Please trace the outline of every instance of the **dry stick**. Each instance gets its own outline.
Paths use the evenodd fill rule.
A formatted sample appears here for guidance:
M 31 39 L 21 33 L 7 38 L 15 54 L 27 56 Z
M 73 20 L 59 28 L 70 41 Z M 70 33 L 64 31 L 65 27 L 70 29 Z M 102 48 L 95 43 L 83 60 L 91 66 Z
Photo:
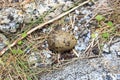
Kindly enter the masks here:
M 79 7 L 84 5 L 88 3 L 90 0 L 88 0 L 84 2 L 75 7 L 68 11 L 52 19 L 47 22 L 43 23 L 39 25 L 27 32 L 27 36 L 28 35 L 37 30 L 38 29 L 40 29 L 46 25 L 51 23 L 59 19 L 73 11 Z M 17 39 L 10 45 L 6 47 L 1 51 L 0 52 L 0 56 L 1 56 L 10 48 L 17 44 L 17 42 L 18 42 L 26 37 L 21 37 L 23 36 L 20 37 Z

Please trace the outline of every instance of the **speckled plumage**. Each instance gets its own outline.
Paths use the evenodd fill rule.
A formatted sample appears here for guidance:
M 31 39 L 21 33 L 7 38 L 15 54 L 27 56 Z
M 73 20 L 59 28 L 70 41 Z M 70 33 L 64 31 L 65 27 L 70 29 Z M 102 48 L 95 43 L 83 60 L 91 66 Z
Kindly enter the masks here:
M 77 41 L 73 35 L 67 32 L 61 30 L 59 31 L 54 32 L 49 35 L 48 40 L 49 49 L 55 52 L 60 52 L 60 53 L 71 50 L 72 49 L 73 49 L 76 44 Z

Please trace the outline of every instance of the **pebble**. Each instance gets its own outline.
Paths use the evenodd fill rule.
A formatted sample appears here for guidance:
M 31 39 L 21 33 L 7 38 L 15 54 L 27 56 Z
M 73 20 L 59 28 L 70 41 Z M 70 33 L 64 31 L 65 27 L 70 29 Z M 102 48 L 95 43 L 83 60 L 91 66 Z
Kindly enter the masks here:
M 32 52 L 27 56 L 29 56 L 28 59 L 29 66 L 32 68 L 41 67 L 46 67 L 51 65 L 52 63 L 51 55 L 49 55 L 53 52 L 47 50 L 43 50 L 40 52 Z M 43 58 L 40 56 L 41 54 L 43 57 Z
M 45 5 L 46 4 L 51 7 L 55 8 L 59 5 L 57 0 L 48 0 L 50 1 L 45 1 Z
M 51 55 L 49 55 L 53 53 L 52 52 L 47 50 L 43 50 L 42 53 L 46 58 L 51 58 Z
M 28 60 L 29 66 L 33 68 L 34 66 L 35 68 L 37 63 L 41 62 L 41 60 L 39 52 L 30 52 L 32 53 L 28 56 Z
M 78 31 L 78 27 L 76 26 L 74 26 L 74 32 Z
M 109 48 L 107 44 L 104 44 L 103 49 L 103 53 L 109 53 L 109 51 L 110 53 Z
M 117 52 L 116 50 L 117 56 L 120 57 L 120 51 Z
M 79 10 L 75 10 L 75 14 L 79 15 L 80 14 Z

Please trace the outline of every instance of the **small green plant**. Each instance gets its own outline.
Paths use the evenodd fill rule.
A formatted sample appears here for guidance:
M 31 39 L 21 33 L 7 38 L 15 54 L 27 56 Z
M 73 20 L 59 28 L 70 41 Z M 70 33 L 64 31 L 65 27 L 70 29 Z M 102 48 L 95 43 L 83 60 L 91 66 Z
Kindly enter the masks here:
M 96 19 L 98 23 L 98 27 L 102 27 L 103 26 L 99 23 L 102 21 L 104 21 L 105 17 L 102 15 L 98 15 L 94 18 Z
M 104 33 L 102 33 L 102 38 L 107 39 L 109 38 L 110 34 L 106 32 Z
M 109 27 L 113 27 L 113 23 L 110 21 L 108 21 L 107 24 Z
M 11 49 L 12 53 L 15 54 L 23 54 L 25 52 L 23 50 L 19 49 Z
M 26 31 L 25 33 L 24 31 L 21 35 L 23 36 L 21 37 L 26 37 L 27 35 Z
M 106 18 L 101 15 L 98 15 L 94 18 L 99 22 L 105 19 Z
M 116 29 L 115 28 L 113 22 L 109 21 L 108 20 L 107 24 L 110 28 L 110 30 L 113 34 L 114 33 Z
M 98 30 L 97 28 L 98 32 L 96 33 L 101 34 L 98 36 L 102 36 L 100 37 L 106 40 L 107 40 L 111 37 L 110 36 L 115 34 L 116 28 L 115 29 L 114 25 L 112 21 L 107 21 L 107 22 L 105 21 L 109 19 L 107 19 L 102 15 L 97 15 L 95 18 L 98 23 L 98 28 L 97 26 Z M 95 35 L 92 35 L 92 37 L 95 37 Z
M 18 43 L 18 45 L 22 45 L 20 44 L 24 43 L 20 40 Z

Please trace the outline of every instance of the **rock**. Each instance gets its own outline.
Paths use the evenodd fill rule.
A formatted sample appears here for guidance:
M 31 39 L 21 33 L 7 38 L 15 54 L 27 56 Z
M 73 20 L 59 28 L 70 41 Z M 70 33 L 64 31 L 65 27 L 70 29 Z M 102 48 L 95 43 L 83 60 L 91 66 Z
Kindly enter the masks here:
M 21 23 L 23 23 L 23 15 L 24 17 L 23 12 L 22 10 L 18 10 L 14 8 L 10 7 L 8 8 L 2 8 L 0 11 L 0 31 L 5 33 L 9 33 L 7 34 L 12 33 L 13 33 L 17 31 L 17 30 L 20 26 Z
M 54 70 L 53 72 L 49 73 L 47 73 L 40 75 L 39 80 L 120 80 L 120 75 L 119 73 L 120 69 L 119 65 L 120 65 L 119 57 L 118 59 L 114 58 L 113 57 L 110 61 L 110 59 L 106 59 L 106 57 L 102 57 L 104 58 L 100 58 L 84 59 L 81 60 L 79 59 L 76 61 L 75 61 L 72 63 L 65 66 L 62 66 L 62 69 L 58 70 Z
M 52 52 L 45 50 L 44 50 L 40 52 L 31 52 L 31 54 L 29 55 L 27 60 L 29 65 L 31 68 L 35 68 L 40 67 L 38 68 L 45 67 L 49 67 L 52 63 L 51 55 L 49 54 Z M 42 55 L 43 55 L 43 56 L 42 57 Z
M 6 45 L 8 41 L 8 39 L 2 34 L 0 34 L 0 50 L 2 50 Z
M 33 52 L 29 55 L 28 60 L 28 62 L 30 67 L 37 67 L 37 65 L 35 64 L 40 63 L 41 63 L 41 60 L 39 52 Z
M 48 40 L 49 49 L 55 52 L 61 52 L 59 53 L 63 52 L 68 51 L 72 49 L 73 49 L 77 42 L 77 41 L 74 36 L 67 32 L 65 32 L 61 30 L 54 32 L 50 34 L 49 35 L 48 39 L 47 42 Z

